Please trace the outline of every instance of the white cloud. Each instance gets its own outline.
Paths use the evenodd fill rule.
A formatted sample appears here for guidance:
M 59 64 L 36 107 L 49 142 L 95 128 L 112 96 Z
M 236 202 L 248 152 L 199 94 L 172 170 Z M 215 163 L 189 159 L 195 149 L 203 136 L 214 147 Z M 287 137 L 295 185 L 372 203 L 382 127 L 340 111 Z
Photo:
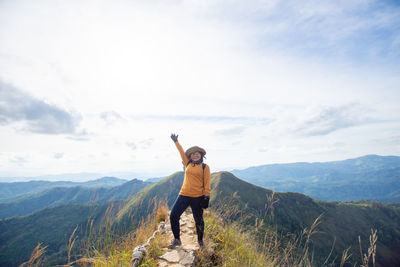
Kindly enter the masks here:
M 399 52 L 399 8 L 388 3 L 356 0 L 334 2 L 300 1 L 166 1 L 48 1 L 6 1 L 0 2 L 0 78 L 5 85 L 12 84 L 12 90 L 1 91 L 0 108 L 0 145 L 7 155 L 34 155 L 24 166 L 26 172 L 127 171 L 153 171 L 155 159 L 159 170 L 169 172 L 181 168 L 179 158 L 169 137 L 171 132 L 177 132 L 184 147 L 199 145 L 207 149 L 209 161 L 214 169 L 289 161 L 342 158 L 363 152 L 400 153 L 398 148 L 369 140 L 390 138 L 399 124 Z M 48 165 L 49 155 L 55 155 L 54 147 L 65 154 Z M 0 173 L 17 171 L 3 164 Z M 13 101 L 11 91 L 25 101 Z
M 23 130 L 24 130 L 36 133 L 51 134 L 74 134 L 79 123 L 80 117 L 58 107 L 47 103 L 33 97 L 28 93 L 22 91 L 10 85 L 4 83 L 0 81 L 0 124 L 4 125 L 11 124 L 14 122 L 23 122 Z
M 133 142 L 127 142 L 127 146 L 131 148 L 132 150 L 136 150 L 137 148 L 136 144 Z
M 111 111 L 107 112 L 103 112 L 100 114 L 100 118 L 104 120 L 108 125 L 110 125 L 122 119 L 121 115 L 114 111 Z
M 54 153 L 54 158 L 56 159 L 60 159 L 64 157 L 64 153 Z
M 215 130 L 213 135 L 225 137 L 230 136 L 237 136 L 243 134 L 246 129 L 246 127 L 242 126 L 237 126 L 235 127 L 224 129 Z
M 154 141 L 154 138 L 147 138 L 147 139 L 140 141 L 139 144 L 140 144 L 142 149 L 147 149 L 151 147 Z
M 20 167 L 25 165 L 25 164 L 29 163 L 29 156 L 23 156 L 17 155 L 9 159 L 9 162 L 12 164 L 16 165 Z
M 294 126 L 293 133 L 308 136 L 325 135 L 344 128 L 352 127 L 375 121 L 369 116 L 370 110 L 359 104 L 353 104 L 355 103 L 342 106 L 333 107 L 331 106 L 324 106 L 307 110 L 305 117 L 301 118 Z

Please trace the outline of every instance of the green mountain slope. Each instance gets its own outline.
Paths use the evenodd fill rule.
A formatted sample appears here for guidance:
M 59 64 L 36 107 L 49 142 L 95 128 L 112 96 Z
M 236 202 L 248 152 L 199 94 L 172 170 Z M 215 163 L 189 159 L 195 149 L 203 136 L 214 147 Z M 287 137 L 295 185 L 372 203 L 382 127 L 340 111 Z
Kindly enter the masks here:
M 340 257 L 342 252 L 351 246 L 351 253 L 354 255 L 350 262 L 356 263 L 360 259 L 359 254 L 358 235 L 367 245 L 371 229 L 378 229 L 377 260 L 379 266 L 395 266 L 400 264 L 400 260 L 396 258 L 400 248 L 400 205 L 394 205 L 374 203 L 348 203 L 316 201 L 309 197 L 299 193 L 274 193 L 270 190 L 254 185 L 239 179 L 229 172 L 212 173 L 211 180 L 211 208 L 216 210 L 226 218 L 239 222 L 250 230 L 254 230 L 256 223 L 263 221 L 264 230 L 274 228 L 283 235 L 291 234 L 300 235 L 305 228 L 309 228 L 318 216 L 322 215 L 318 230 L 325 233 L 313 236 L 311 246 L 314 252 L 315 261 L 321 264 L 329 254 L 333 245 L 331 261 L 336 257 Z M 120 219 L 126 215 L 140 213 L 144 214 L 152 209 L 152 201 L 156 198 L 164 200 L 171 207 L 176 198 L 183 180 L 183 172 L 178 172 L 163 180 L 146 188 L 130 200 L 119 214 Z M 258 235 L 263 236 L 263 232 L 258 231 Z M 273 200 L 267 200 L 273 196 Z
M 15 200 L 20 198 L 24 198 L 30 195 L 34 194 L 39 193 L 46 190 L 57 187 L 74 187 L 79 186 L 89 188 L 112 187 L 118 186 L 128 181 L 112 177 L 104 177 L 99 179 L 81 183 L 77 182 L 61 181 L 57 182 L 41 181 L 17 182 L 9 183 L 0 183 L 0 202 L 6 202 Z
M 71 204 L 44 209 L 29 215 L 0 220 L 0 266 L 17 266 L 28 259 L 34 247 L 40 242 L 47 246 L 46 253 L 47 256 L 46 263 L 52 265 L 61 264 L 65 264 L 67 255 L 67 250 L 66 245 L 71 234 L 76 226 L 79 225 L 79 238 L 76 247 L 84 239 L 88 232 L 87 225 L 91 218 L 95 219 L 94 230 L 98 232 L 100 228 L 105 226 L 105 221 L 108 220 L 111 225 L 112 236 L 121 237 L 134 230 L 139 224 L 144 219 L 151 213 L 156 205 L 157 200 L 168 201 L 171 206 L 179 191 L 183 180 L 183 172 L 178 172 L 157 183 L 158 186 L 150 185 L 143 189 L 135 196 L 130 196 L 126 201 L 89 205 L 81 205 Z M 138 189 L 132 181 L 118 187 L 111 188 L 108 193 L 101 195 L 105 198 L 112 199 L 118 198 L 118 193 L 130 194 Z M 106 212 L 110 206 L 114 207 L 111 215 Z
M 332 201 L 373 200 L 384 202 L 400 202 L 400 157 L 392 156 L 385 156 L 369 155 L 363 157 L 341 161 L 330 162 L 278 164 L 263 165 L 242 170 L 233 170 L 232 173 L 241 179 L 266 188 L 272 188 L 276 191 L 284 192 L 285 191 L 302 193 L 318 199 Z
M 400 251 L 400 205 L 392 205 L 376 203 L 335 203 L 315 201 L 307 196 L 297 193 L 278 193 L 274 195 L 275 204 L 271 205 L 272 201 L 268 201 L 268 197 L 273 196 L 271 191 L 248 183 L 239 179 L 226 171 L 212 174 L 212 206 L 224 214 L 229 209 L 228 218 L 239 221 L 250 229 L 254 229 L 257 221 L 265 220 L 266 227 L 275 227 L 283 234 L 293 233 L 299 235 L 305 228 L 309 228 L 317 217 L 322 214 L 321 221 L 318 230 L 325 233 L 313 236 L 312 243 L 316 262 L 321 264 L 329 254 L 333 245 L 332 258 L 340 257 L 342 252 L 350 246 L 352 255 L 359 255 L 358 236 L 367 243 L 371 229 L 378 229 L 377 258 L 378 266 L 400 266 L 400 261 L 397 257 Z M 354 263 L 361 258 L 355 257 L 350 261 Z
M 32 207 L 41 208 L 46 204 L 58 205 L 54 207 L 42 209 L 30 215 L 9 218 L 0 220 L 0 266 L 17 266 L 28 259 L 35 246 L 40 242 L 46 247 L 46 265 L 66 264 L 68 238 L 78 225 L 78 231 L 75 236 L 79 236 L 75 244 L 76 253 L 80 253 L 84 241 L 88 241 L 88 232 L 99 235 L 93 239 L 102 238 L 102 234 L 97 234 L 111 224 L 109 231 L 111 236 L 117 233 L 124 235 L 127 231 L 135 229 L 142 218 L 126 216 L 125 221 L 130 222 L 125 225 L 114 223 L 117 213 L 125 204 L 121 201 L 114 201 L 133 195 L 151 183 L 135 179 L 122 185 L 111 188 L 88 189 L 79 187 L 67 188 L 58 188 L 52 189 L 36 198 L 30 198 L 22 203 L 16 202 L 22 207 L 28 210 L 30 202 Z M 73 201 L 91 203 L 84 205 L 72 204 Z M 69 204 L 59 206 L 64 202 Z
M 305 228 L 309 228 L 316 218 L 322 214 L 321 222 L 317 230 L 324 233 L 311 236 L 311 247 L 314 258 L 315 266 L 320 266 L 333 248 L 330 263 L 335 258 L 340 258 L 342 251 L 351 246 L 352 257 L 348 263 L 359 265 L 360 261 L 358 239 L 359 235 L 363 243 L 363 250 L 365 251 L 371 229 L 378 229 L 377 256 L 377 266 L 400 266 L 400 261 L 397 256 L 400 251 L 400 205 L 391 204 L 365 203 L 320 202 L 299 193 L 274 193 L 270 190 L 254 185 L 239 179 L 229 172 L 212 173 L 211 181 L 212 193 L 210 207 L 226 219 L 236 221 L 262 239 L 267 230 L 275 229 L 284 237 L 290 235 L 300 235 Z M 107 205 L 93 206 L 67 205 L 40 211 L 28 216 L 0 220 L 0 265 L 8 263 L 19 263 L 23 262 L 22 256 L 26 259 L 38 241 L 50 246 L 47 254 L 54 263 L 56 257 L 60 257 L 57 263 L 65 263 L 65 244 L 74 227 L 79 224 L 81 229 L 80 236 L 85 237 L 85 226 L 89 216 L 96 219 L 97 228 L 105 224 Z M 179 192 L 183 179 L 183 172 L 177 172 L 155 184 L 150 185 L 125 201 L 113 206 L 120 207 L 112 212 L 112 222 L 113 236 L 122 236 L 131 231 L 154 210 L 156 201 L 164 201 L 171 207 Z M 29 247 L 24 246 L 25 240 L 32 240 Z
M 53 188 L 43 192 L 16 201 L 4 203 L 0 203 L 0 219 L 10 217 L 28 214 L 44 208 L 70 203 L 80 204 L 91 203 L 97 203 L 106 202 L 112 200 L 121 200 L 125 199 L 129 196 L 134 194 L 150 184 L 150 183 L 135 179 L 134 180 L 127 182 L 122 185 L 110 188 L 97 188 L 75 187 L 67 187 Z
M 0 220 L 0 266 L 16 266 L 28 260 L 35 246 L 40 242 L 47 247 L 46 252 L 48 256 L 47 263 L 52 266 L 59 264 L 65 264 L 65 259 L 67 255 L 67 248 L 68 240 L 74 229 L 78 226 L 78 232 L 79 240 L 87 235 L 89 218 L 94 219 L 97 227 L 103 224 L 108 205 L 93 206 L 85 205 L 75 205 L 74 204 L 45 209 L 28 216 L 16 217 L 8 219 Z
M 163 179 L 159 182 L 151 185 L 145 188 L 125 202 L 118 214 L 116 222 L 117 228 L 126 231 L 131 230 L 131 225 L 135 225 L 139 223 L 141 219 L 151 213 L 155 207 L 156 202 L 164 202 L 170 207 L 172 206 L 179 193 L 183 180 L 184 175 L 183 172 L 177 172 Z

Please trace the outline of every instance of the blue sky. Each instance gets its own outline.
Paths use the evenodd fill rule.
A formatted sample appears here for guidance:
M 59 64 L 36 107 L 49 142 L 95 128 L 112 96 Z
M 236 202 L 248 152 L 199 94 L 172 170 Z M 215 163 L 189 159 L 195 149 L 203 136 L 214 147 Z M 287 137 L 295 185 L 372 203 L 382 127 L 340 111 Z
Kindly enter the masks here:
M 207 161 L 213 171 L 284 162 L 340 160 L 367 154 L 400 155 L 400 87 L 400 4 L 396 1 L 193 1 L 4 1 L 0 2 L 0 153 L 0 177 L 23 176 L 86 172 L 103 174 L 128 173 L 127 177 L 147 177 L 167 175 L 182 168 L 179 157 L 169 137 L 171 132 L 178 133 L 183 147 L 198 145 L 207 149 Z

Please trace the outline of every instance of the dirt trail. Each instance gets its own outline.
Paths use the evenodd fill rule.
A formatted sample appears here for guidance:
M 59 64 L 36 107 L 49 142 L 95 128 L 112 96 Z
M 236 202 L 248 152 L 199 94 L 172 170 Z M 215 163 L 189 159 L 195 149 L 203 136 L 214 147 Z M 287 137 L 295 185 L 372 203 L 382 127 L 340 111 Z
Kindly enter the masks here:
M 193 216 L 190 208 L 188 208 L 182 215 L 180 219 L 181 239 L 182 245 L 173 249 L 164 248 L 164 254 L 160 256 L 158 262 L 158 266 L 163 267 L 181 267 L 194 266 L 195 260 L 195 251 L 199 249 Z M 169 241 L 173 240 L 173 235 L 169 224 L 167 227 L 168 230 L 165 238 Z

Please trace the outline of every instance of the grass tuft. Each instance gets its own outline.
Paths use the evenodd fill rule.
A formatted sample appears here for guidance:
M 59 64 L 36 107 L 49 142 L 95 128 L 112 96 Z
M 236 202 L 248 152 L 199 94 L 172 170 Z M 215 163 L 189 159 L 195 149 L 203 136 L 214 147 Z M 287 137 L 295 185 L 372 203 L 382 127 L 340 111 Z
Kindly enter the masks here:
M 113 234 L 111 225 L 107 227 L 105 232 L 101 232 L 103 236 L 96 236 L 101 240 L 105 240 L 108 244 L 107 246 L 101 245 L 99 247 L 89 246 L 86 247 L 86 257 L 83 257 L 74 262 L 82 266 L 101 267 L 124 266 L 131 266 L 131 261 L 132 253 L 135 247 L 144 244 L 157 228 L 160 221 L 165 221 L 168 215 L 168 208 L 165 204 L 155 203 L 153 212 L 144 219 L 142 219 L 137 228 L 133 231 L 122 237 Z M 146 266 L 151 267 L 155 266 L 155 260 L 161 253 L 161 249 L 166 246 L 164 238 L 157 235 L 155 237 L 147 248 L 147 254 L 144 258 L 140 266 Z M 88 242 L 88 244 L 93 244 L 92 242 Z
M 361 259 L 362 263 L 361 267 L 368 267 L 369 265 L 370 260 L 372 259 L 372 266 L 375 267 L 376 247 L 376 243 L 378 238 L 377 235 L 377 230 L 375 230 L 371 229 L 371 233 L 369 238 L 370 244 L 367 253 L 363 253 L 361 241 L 361 239 L 359 235 L 359 240 Z
M 42 264 L 42 257 L 44 254 L 47 247 L 41 247 L 41 243 L 38 243 L 38 244 L 34 249 L 31 255 L 29 260 L 26 262 L 21 264 L 20 267 L 30 267 L 35 266 L 35 267 L 43 265 Z

